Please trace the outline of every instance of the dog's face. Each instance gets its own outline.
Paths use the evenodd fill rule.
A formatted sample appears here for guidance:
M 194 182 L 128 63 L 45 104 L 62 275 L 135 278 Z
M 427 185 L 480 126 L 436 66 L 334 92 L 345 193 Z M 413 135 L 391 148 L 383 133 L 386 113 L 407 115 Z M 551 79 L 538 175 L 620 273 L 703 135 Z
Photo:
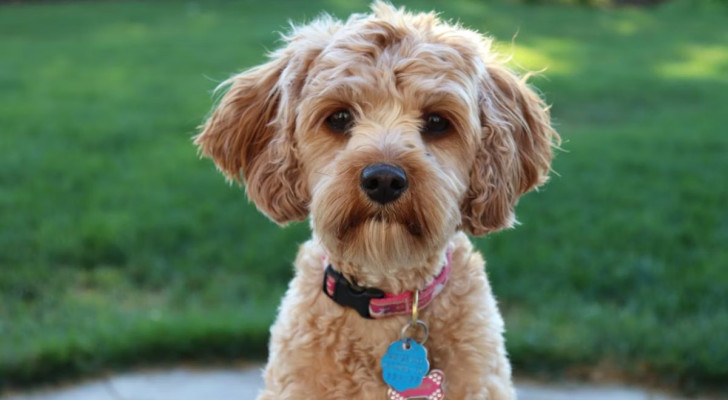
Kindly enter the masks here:
M 212 157 L 223 172 L 239 181 L 241 169 L 248 194 L 260 210 L 278 223 L 305 219 L 310 213 L 314 232 L 333 255 L 364 264 L 385 262 L 393 266 L 416 262 L 442 249 L 451 235 L 461 228 L 478 235 L 513 225 L 513 208 L 519 196 L 545 181 L 551 158 L 551 143 L 559 138 L 550 126 L 548 113 L 539 97 L 491 56 L 488 41 L 472 31 L 442 23 L 432 14 L 411 15 L 378 2 L 373 15 L 355 16 L 344 23 L 325 18 L 293 31 L 285 47 L 274 53 L 270 62 L 229 79 L 230 88 L 196 140 L 204 153 Z

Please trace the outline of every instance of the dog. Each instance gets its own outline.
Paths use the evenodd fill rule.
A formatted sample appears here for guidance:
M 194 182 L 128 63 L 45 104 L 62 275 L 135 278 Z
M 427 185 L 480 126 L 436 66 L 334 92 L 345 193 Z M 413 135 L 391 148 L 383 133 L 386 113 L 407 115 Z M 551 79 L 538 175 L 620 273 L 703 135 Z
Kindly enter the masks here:
M 514 207 L 520 196 L 546 182 L 559 136 L 552 127 L 547 104 L 491 50 L 492 40 L 457 24 L 441 21 L 435 13 L 413 13 L 376 1 L 370 14 L 356 14 L 343 21 L 325 15 L 283 36 L 284 46 L 270 54 L 270 61 L 232 77 L 220 86 L 228 88 L 194 140 L 201 154 L 211 158 L 228 179 L 245 185 L 247 195 L 260 211 L 280 225 L 309 218 L 313 237 L 300 247 L 295 262 L 295 272 L 271 331 L 268 362 L 264 372 L 266 386 L 257 399 L 483 399 L 498 400 L 515 398 L 503 336 L 504 325 L 485 273 L 485 262 L 465 234 L 483 235 L 515 225 Z

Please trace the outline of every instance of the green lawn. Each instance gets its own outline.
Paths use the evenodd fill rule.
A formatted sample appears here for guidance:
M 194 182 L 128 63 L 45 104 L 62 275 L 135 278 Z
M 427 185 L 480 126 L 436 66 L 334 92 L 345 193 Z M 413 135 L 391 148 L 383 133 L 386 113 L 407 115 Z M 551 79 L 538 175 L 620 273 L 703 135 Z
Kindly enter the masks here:
M 212 105 L 212 89 L 229 74 L 264 60 L 264 51 L 278 46 L 275 31 L 286 30 L 287 20 L 306 21 L 325 9 L 341 17 L 367 6 L 333 1 L 268 1 L 263 8 L 252 2 L 48 2 L 0 5 L 0 389 L 143 364 L 198 360 L 234 360 L 265 357 L 267 330 L 290 275 L 297 244 L 309 236 L 306 223 L 281 230 L 258 214 L 239 188 L 226 185 L 209 160 L 200 161 L 189 139 Z M 557 128 L 565 140 L 554 167 L 558 174 L 541 192 L 525 196 L 518 208 L 521 227 L 476 241 L 489 261 L 489 274 L 507 321 L 508 348 L 517 374 L 586 375 L 593 370 L 697 390 L 728 383 L 728 65 L 728 10 L 719 7 L 697 8 L 682 2 L 657 8 L 605 10 L 560 6 L 535 6 L 455 0 L 440 5 L 425 1 L 411 2 L 412 9 L 440 9 L 446 18 L 458 18 L 466 25 L 494 35 L 519 66 L 549 70 L 533 80 L 550 103 Z

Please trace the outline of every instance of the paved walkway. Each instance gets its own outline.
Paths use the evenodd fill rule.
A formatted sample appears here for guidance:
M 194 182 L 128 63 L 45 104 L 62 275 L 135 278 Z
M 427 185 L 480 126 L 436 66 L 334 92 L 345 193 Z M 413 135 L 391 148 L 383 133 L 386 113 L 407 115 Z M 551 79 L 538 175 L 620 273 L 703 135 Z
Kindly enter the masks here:
M 261 366 L 255 366 L 241 369 L 228 369 L 206 370 L 180 368 L 164 371 L 153 371 L 124 374 L 65 388 L 27 394 L 7 395 L 0 400 L 254 400 L 258 390 L 262 387 Z M 584 400 L 681 400 L 678 398 L 622 386 L 592 386 L 564 384 L 557 386 L 547 386 L 540 384 L 517 382 L 518 400 L 563 400 L 567 399 Z

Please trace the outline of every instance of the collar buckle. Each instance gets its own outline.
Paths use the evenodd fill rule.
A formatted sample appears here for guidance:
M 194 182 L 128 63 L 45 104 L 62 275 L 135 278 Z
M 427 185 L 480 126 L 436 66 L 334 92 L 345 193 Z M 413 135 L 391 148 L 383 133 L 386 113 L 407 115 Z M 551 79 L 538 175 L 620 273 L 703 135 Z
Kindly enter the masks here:
M 376 288 L 360 288 L 353 285 L 339 272 L 334 269 L 330 263 L 325 270 L 323 285 L 323 290 L 326 295 L 337 303 L 344 306 L 352 308 L 358 312 L 363 317 L 369 319 L 373 319 L 370 313 L 370 299 L 385 298 L 385 292 Z

